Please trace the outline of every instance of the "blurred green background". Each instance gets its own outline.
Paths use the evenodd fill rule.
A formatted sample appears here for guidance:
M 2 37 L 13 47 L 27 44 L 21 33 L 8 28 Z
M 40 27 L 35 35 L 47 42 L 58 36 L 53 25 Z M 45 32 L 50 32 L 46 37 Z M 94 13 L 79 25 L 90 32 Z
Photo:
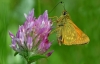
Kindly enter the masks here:
M 59 46 L 56 37 L 56 33 L 54 33 L 51 35 L 50 36 L 50 40 L 54 42 L 52 42 L 51 50 L 54 50 L 54 52 L 49 58 L 40 60 L 32 64 L 100 64 L 100 0 L 61 0 L 64 1 L 66 10 L 68 11 L 71 17 L 71 18 L 78 27 L 90 37 L 90 41 L 89 44 L 84 45 L 80 45 L 66 46 L 65 45 Z M 47 11 L 50 12 L 59 1 L 60 3 L 60 0 L 0 0 L 0 64 L 26 64 L 26 63 L 24 59 L 18 55 L 15 57 L 13 56 L 14 52 L 10 47 L 9 45 L 11 44 L 11 39 L 9 35 L 8 34 L 9 29 L 12 33 L 16 34 L 16 33 L 18 29 L 19 25 L 23 24 L 25 20 L 24 13 L 27 13 L 34 8 L 35 10 L 35 16 L 38 17 L 41 13 L 42 15 L 45 10 L 49 10 Z M 61 14 L 63 10 L 63 8 L 61 4 L 60 4 L 50 13 L 49 13 L 49 17 L 58 16 L 58 18 Z

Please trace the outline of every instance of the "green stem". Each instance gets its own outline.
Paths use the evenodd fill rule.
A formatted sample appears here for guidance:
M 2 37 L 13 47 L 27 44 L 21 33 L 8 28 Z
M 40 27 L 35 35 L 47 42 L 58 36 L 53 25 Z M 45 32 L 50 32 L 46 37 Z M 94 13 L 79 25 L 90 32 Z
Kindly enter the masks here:
M 31 64 L 31 63 L 27 61 L 27 64 Z
M 28 61 L 28 57 L 27 59 L 24 55 L 24 57 L 27 62 L 27 64 L 32 64 Z
M 38 0 L 37 4 L 38 2 L 38 14 L 42 13 L 41 12 L 40 0 Z

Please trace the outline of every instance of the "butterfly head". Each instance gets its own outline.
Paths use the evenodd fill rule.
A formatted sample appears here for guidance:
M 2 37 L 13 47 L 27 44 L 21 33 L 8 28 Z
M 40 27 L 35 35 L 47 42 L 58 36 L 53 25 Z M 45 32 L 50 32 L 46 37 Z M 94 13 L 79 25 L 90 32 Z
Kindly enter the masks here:
M 67 11 L 65 9 L 62 13 L 63 16 L 69 18 L 69 15 Z
M 63 15 L 67 15 L 67 11 L 65 9 L 62 13 Z

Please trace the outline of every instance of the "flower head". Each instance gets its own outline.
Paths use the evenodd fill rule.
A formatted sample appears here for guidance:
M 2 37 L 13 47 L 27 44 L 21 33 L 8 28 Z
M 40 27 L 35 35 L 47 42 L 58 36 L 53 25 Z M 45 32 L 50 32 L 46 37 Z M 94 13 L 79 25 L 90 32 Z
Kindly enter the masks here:
M 13 50 L 17 52 L 21 55 L 24 56 L 28 56 L 29 54 L 32 55 L 38 54 L 42 55 L 45 54 L 45 56 L 49 56 L 53 53 L 52 52 L 48 52 L 47 54 L 47 50 L 50 48 L 51 44 L 52 43 L 48 40 L 49 32 L 50 34 L 52 23 L 51 25 L 51 20 L 48 19 L 48 15 L 47 10 L 45 11 L 43 15 L 41 15 L 36 19 L 34 16 L 34 9 L 31 11 L 30 11 L 28 15 L 25 14 L 26 21 L 25 22 L 23 25 L 19 26 L 18 32 L 17 33 L 15 37 L 10 31 L 9 34 L 12 39 L 12 43 L 11 46 Z

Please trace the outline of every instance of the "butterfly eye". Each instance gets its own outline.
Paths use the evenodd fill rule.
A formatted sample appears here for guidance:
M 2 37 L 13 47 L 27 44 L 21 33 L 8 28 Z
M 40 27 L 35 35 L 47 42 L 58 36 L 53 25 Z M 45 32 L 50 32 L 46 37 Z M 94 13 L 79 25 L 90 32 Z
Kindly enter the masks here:
M 64 10 L 63 15 L 66 15 L 67 13 L 67 11 L 65 11 Z

